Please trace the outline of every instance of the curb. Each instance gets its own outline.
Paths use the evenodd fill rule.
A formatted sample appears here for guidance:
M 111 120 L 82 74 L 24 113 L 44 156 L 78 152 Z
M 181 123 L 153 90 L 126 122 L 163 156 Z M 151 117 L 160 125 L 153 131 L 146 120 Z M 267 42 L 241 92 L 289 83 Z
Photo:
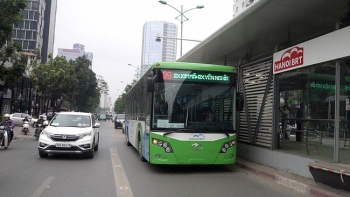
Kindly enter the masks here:
M 327 189 L 319 188 L 323 185 L 319 185 L 320 187 L 317 187 L 311 184 L 307 184 L 302 182 L 299 180 L 292 179 L 274 172 L 272 171 L 278 171 L 278 170 L 271 168 L 268 170 L 263 169 L 263 168 L 264 167 L 259 167 L 259 164 L 252 163 L 241 159 L 237 159 L 236 164 L 241 167 L 241 168 L 249 171 L 259 176 L 270 179 L 278 184 L 282 185 L 291 189 L 307 195 L 318 197 L 341 197 L 345 196 L 343 195 L 336 194 L 326 190 Z M 345 192 L 343 191 L 336 190 L 338 191 L 337 193 L 341 192 Z M 333 188 L 328 189 L 332 191 Z M 267 167 L 263 166 L 265 167 L 264 168 L 269 168 Z

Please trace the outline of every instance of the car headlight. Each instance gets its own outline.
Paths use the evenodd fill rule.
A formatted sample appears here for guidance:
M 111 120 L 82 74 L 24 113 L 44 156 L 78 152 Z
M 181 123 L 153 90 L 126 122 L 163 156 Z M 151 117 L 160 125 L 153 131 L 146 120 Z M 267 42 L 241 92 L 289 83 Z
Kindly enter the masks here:
M 79 139 L 81 139 L 87 136 L 91 136 L 92 135 L 92 131 L 84 133 L 78 135 L 79 137 Z
M 43 130 L 42 133 L 45 134 L 48 138 L 52 138 L 50 137 L 54 134 L 45 130 Z

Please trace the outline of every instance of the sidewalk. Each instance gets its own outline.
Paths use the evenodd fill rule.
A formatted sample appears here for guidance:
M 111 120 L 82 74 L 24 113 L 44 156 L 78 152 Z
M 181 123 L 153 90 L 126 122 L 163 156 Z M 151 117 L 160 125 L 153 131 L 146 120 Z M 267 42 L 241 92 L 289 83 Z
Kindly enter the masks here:
M 272 168 L 262 165 L 254 163 L 238 158 L 237 158 L 236 162 L 238 166 L 259 176 L 270 179 L 278 184 L 282 185 L 307 195 L 318 197 L 341 197 L 350 196 L 350 192 L 335 189 L 328 186 L 316 183 L 313 179 L 310 179 L 296 175 L 288 173 Z
M 29 131 L 30 129 L 30 133 L 29 133 L 26 135 L 22 134 L 21 131 L 23 127 L 19 126 L 16 126 L 13 131 L 14 131 L 14 135 L 13 140 L 20 140 L 28 138 L 33 138 L 34 136 L 35 128 L 34 128 L 30 126 Z

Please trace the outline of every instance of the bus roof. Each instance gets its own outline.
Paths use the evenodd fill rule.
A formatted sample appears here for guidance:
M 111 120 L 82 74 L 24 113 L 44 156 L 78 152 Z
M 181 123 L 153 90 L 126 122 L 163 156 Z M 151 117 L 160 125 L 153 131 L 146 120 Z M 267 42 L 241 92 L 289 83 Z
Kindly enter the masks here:
M 230 72 L 237 73 L 236 69 L 234 67 L 221 65 L 208 64 L 196 63 L 176 62 L 157 62 L 153 64 L 151 68 L 153 69 L 156 68 L 173 69 L 196 70 L 209 71 L 226 72 Z

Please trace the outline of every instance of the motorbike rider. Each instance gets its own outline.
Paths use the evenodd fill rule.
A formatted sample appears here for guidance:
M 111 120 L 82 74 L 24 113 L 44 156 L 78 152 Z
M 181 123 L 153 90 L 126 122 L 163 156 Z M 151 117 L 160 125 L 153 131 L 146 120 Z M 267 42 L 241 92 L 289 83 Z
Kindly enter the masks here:
M 37 122 L 37 126 L 39 124 L 43 125 L 43 124 L 45 120 L 43 116 L 44 115 L 40 115 L 38 121 Z
M 41 115 L 40 115 L 38 120 L 37 121 L 37 125 L 38 125 L 40 124 L 41 126 L 42 127 L 45 120 L 43 116 Z M 36 136 L 36 132 L 35 132 L 34 136 Z M 36 129 L 37 132 L 38 129 Z M 38 127 L 38 126 L 37 126 L 37 127 Z
M 4 117 L 4 121 L 3 119 L 0 123 L 0 126 L 4 126 L 12 129 L 6 129 L 8 135 L 9 141 L 10 143 L 12 140 L 14 134 L 13 131 L 14 127 L 15 129 L 15 125 L 14 120 L 13 122 L 10 118 L 10 115 L 9 114 L 5 114 Z
M 25 116 L 25 118 L 21 121 L 25 122 L 25 121 L 29 122 L 29 120 L 27 116 Z

